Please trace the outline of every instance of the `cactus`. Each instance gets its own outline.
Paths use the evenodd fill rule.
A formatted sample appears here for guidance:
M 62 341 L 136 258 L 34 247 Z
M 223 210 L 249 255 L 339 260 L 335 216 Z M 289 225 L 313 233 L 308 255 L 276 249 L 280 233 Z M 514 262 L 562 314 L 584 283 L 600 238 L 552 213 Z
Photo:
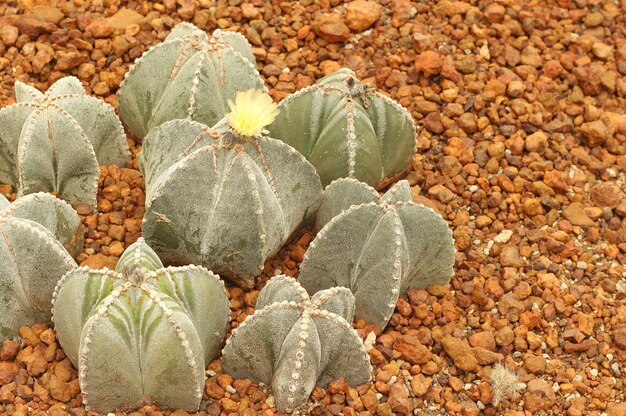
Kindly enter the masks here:
M 55 285 L 64 273 L 76 267 L 76 263 L 62 245 L 46 227 L 32 220 L 20 216 L 31 216 L 36 220 L 40 220 L 56 230 L 55 217 L 59 218 L 57 224 L 63 223 L 66 214 L 63 207 L 57 207 L 55 213 L 50 213 L 47 217 L 40 209 L 47 203 L 26 204 L 23 200 L 28 197 L 21 198 L 11 206 L 4 197 L 0 198 L 0 338 L 16 336 L 20 326 L 50 321 L 51 316 L 49 307 Z M 31 200 L 37 198 L 37 193 Z
M 366 185 L 350 179 L 343 179 L 334 182 L 326 188 L 318 220 L 320 225 L 330 218 L 314 239 L 305 255 L 300 268 L 299 280 L 303 287 L 310 293 L 336 286 L 348 287 L 354 294 L 356 301 L 356 318 L 384 328 L 393 313 L 398 298 L 410 287 L 424 288 L 433 283 L 447 284 L 454 273 L 455 249 L 451 231 L 443 218 L 430 208 L 412 202 L 410 188 L 407 181 L 400 181 L 385 194 L 374 201 L 370 201 L 372 190 Z M 363 204 L 354 204 L 359 198 L 364 198 Z M 355 196 L 351 199 L 344 196 L 349 193 Z M 340 194 L 344 199 L 331 198 Z
M 55 192 L 70 203 L 86 203 L 95 208 L 99 173 L 99 165 L 116 164 L 122 166 L 131 157 L 122 126 L 111 106 L 94 97 L 87 96 L 79 80 L 74 77 L 66 77 L 59 80 L 44 94 L 34 88 L 20 82 L 15 82 L 16 104 L 0 109 L 0 174 L 0 181 L 17 187 L 18 196 L 39 192 Z
M 408 111 L 391 99 L 358 81 L 353 71 L 344 68 L 319 80 L 315 85 L 302 89 L 283 100 L 279 106 L 281 112 L 269 129 L 271 136 L 284 141 L 297 149 L 315 166 L 324 186 L 328 185 L 332 180 L 343 177 L 355 178 L 378 188 L 383 187 L 402 172 L 411 162 L 416 147 L 416 135 L 414 123 Z
M 232 334 L 223 350 L 223 369 L 236 378 L 248 378 L 271 385 L 278 411 L 290 412 L 306 401 L 316 384 L 325 387 L 330 381 L 344 376 L 352 386 L 370 381 L 372 368 L 364 344 L 350 324 L 354 315 L 354 298 L 348 289 L 338 287 L 318 292 L 311 299 L 302 287 L 292 278 L 280 275 L 271 279 L 259 294 L 256 305 L 256 312 L 248 317 Z
M 79 216 L 70 205 L 48 193 L 39 192 L 41 193 L 30 194 L 19 198 L 12 204 L 0 194 L 0 216 L 27 219 L 38 223 L 48 229 L 73 257 L 77 255 L 82 251 L 84 231 Z
M 143 140 L 150 129 L 170 120 L 179 119 L 188 119 L 212 126 L 221 119 L 227 111 L 227 100 L 235 98 L 237 92 L 255 88 L 263 88 L 263 82 L 256 68 L 256 64 L 250 45 L 244 37 L 237 33 L 217 30 L 210 36 L 190 23 L 181 23 L 174 28 L 164 41 L 148 50 L 127 73 L 119 92 L 119 109 L 122 120 L 137 140 Z
M 146 211 L 143 224 L 144 237 L 166 262 L 173 264 L 199 263 L 225 276 L 240 278 L 239 283 L 245 286 L 262 271 L 266 259 L 274 255 L 303 221 L 317 209 L 322 190 L 320 181 L 312 165 L 291 147 L 283 142 L 261 135 L 262 125 L 255 127 L 256 115 L 246 113 L 247 106 L 239 102 L 246 93 L 240 93 L 237 107 L 244 113 L 235 111 L 212 128 L 191 120 L 175 120 L 165 123 L 148 134 L 138 159 L 146 181 Z M 274 105 L 267 94 L 251 97 L 253 103 L 265 96 L 268 101 L 259 110 L 260 118 Z M 254 128 L 249 137 L 243 134 L 249 127 L 251 121 Z
M 169 267 L 165 269 L 156 255 L 141 238 L 123 253 L 115 270 L 91 270 L 84 266 L 67 273 L 59 282 L 54 292 L 53 317 L 59 341 L 66 355 L 79 370 L 79 382 L 86 408 L 105 413 L 120 409 L 132 409 L 153 402 L 163 406 L 196 410 L 202 397 L 205 375 L 205 365 L 219 353 L 219 347 L 225 333 L 230 311 L 223 282 L 211 272 L 199 266 Z

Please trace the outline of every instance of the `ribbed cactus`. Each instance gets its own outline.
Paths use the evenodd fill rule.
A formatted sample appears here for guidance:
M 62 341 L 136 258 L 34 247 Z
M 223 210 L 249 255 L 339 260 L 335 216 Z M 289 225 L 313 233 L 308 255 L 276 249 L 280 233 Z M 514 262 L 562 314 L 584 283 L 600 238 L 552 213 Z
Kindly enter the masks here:
M 447 284 L 454 273 L 455 249 L 451 231 L 443 218 L 430 208 L 412 202 L 410 188 L 407 181 L 400 181 L 383 196 L 370 201 L 374 191 L 366 185 L 350 179 L 339 179 L 326 188 L 318 220 L 320 225 L 332 217 L 319 232 L 306 253 L 300 268 L 299 280 L 303 287 L 310 293 L 336 286 L 348 287 L 354 294 L 356 301 L 356 317 L 370 324 L 385 326 L 393 313 L 398 297 L 411 287 L 424 288 L 433 283 Z M 354 204 L 359 198 L 364 198 L 363 204 Z M 352 194 L 354 198 L 348 198 L 346 194 Z
M 16 336 L 20 326 L 50 321 L 51 315 L 49 306 L 56 283 L 66 272 L 76 267 L 76 263 L 52 232 L 56 232 L 61 236 L 69 236 L 69 243 L 73 237 L 65 233 L 65 224 L 73 224 L 74 219 L 65 206 L 47 201 L 40 194 L 36 194 L 21 198 L 11 205 L 0 195 L 0 338 Z M 47 208 L 48 212 L 42 209 Z
M 370 381 L 372 368 L 363 343 L 351 325 L 354 314 L 354 298 L 347 288 L 333 288 L 319 292 L 310 298 L 302 287 L 292 278 L 278 275 L 270 280 L 260 293 L 256 305 L 256 312 L 248 317 L 232 334 L 223 350 L 223 369 L 236 378 L 248 378 L 271 385 L 278 411 L 290 412 L 307 400 L 316 384 L 324 387 L 331 381 L 344 376 L 352 386 Z
M 250 45 L 244 37 L 237 33 L 217 30 L 210 36 L 190 23 L 181 23 L 175 27 L 163 42 L 151 48 L 137 61 L 127 74 L 120 88 L 118 105 L 122 120 L 136 138 L 141 141 L 151 128 L 158 126 L 167 121 L 177 119 L 189 119 L 212 126 L 221 119 L 228 110 L 227 100 L 235 98 L 237 92 L 255 88 L 263 88 L 263 82 L 256 68 L 255 60 Z
M 228 300 L 223 284 L 215 274 L 199 266 L 170 267 L 164 269 L 159 257 L 140 239 L 124 252 L 115 270 L 92 270 L 82 267 L 69 272 L 60 280 L 54 293 L 53 308 L 54 321 L 59 341 L 65 353 L 79 371 L 79 381 L 86 407 L 104 413 L 120 409 L 131 409 L 150 403 L 169 407 L 196 410 L 200 402 L 204 385 L 206 364 L 217 355 L 229 318 Z
M 384 185 L 401 172 L 411 163 L 416 144 L 416 131 L 411 115 L 399 104 L 376 90 L 359 82 L 353 71 L 344 68 L 319 80 L 315 85 L 302 89 L 283 100 L 279 106 L 281 112 L 273 124 L 269 127 L 270 135 L 291 145 L 304 155 L 316 168 L 324 186 L 337 178 L 352 177 L 377 187 Z
M 111 106 L 94 97 L 87 96 L 79 80 L 73 76 L 60 79 L 43 94 L 34 88 L 20 82 L 15 82 L 16 103 L 0 110 L 0 182 L 9 183 L 17 188 L 18 196 L 38 192 L 55 192 L 70 203 L 85 203 L 96 206 L 97 183 L 100 172 L 99 165 L 116 164 L 122 166 L 131 157 L 122 126 Z
M 0 215 L 6 217 L 22 218 L 36 222 L 46 227 L 73 257 L 82 252 L 84 230 L 79 216 L 70 205 L 48 193 L 39 192 L 41 193 L 31 194 L 19 198 L 11 205 L 7 199 L 0 195 Z
M 175 120 L 165 123 L 148 134 L 138 159 L 146 180 L 147 194 L 143 230 L 145 238 L 166 262 L 177 264 L 198 263 L 226 276 L 249 280 L 261 273 L 266 259 L 274 255 L 303 221 L 312 215 L 318 206 L 322 190 L 319 178 L 314 169 L 296 150 L 282 142 L 262 135 L 245 136 L 230 125 L 242 128 L 257 118 L 235 111 L 212 128 L 191 120 Z M 236 107 L 250 109 L 245 103 Z M 259 114 L 263 115 L 266 108 L 262 106 Z

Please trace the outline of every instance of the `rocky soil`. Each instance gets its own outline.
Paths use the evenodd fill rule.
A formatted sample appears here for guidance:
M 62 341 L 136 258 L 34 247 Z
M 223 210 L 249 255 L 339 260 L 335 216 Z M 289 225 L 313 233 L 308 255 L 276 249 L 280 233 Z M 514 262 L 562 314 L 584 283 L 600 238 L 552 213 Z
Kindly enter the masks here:
M 626 415 L 626 198 L 624 192 L 626 161 L 626 0 L 482 0 L 460 1 L 358 0 L 345 3 L 339 0 L 266 1 L 260 0 L 167 0 L 163 2 L 100 0 L 47 1 L 21 0 L 0 3 L 0 98 L 4 106 L 14 102 L 12 84 L 18 79 L 42 89 L 69 73 L 81 79 L 89 92 L 114 105 L 119 84 L 132 61 L 153 44 L 162 40 L 176 23 L 187 20 L 208 31 L 218 28 L 240 31 L 249 39 L 272 96 L 278 100 L 345 65 L 356 70 L 358 75 L 409 108 L 419 126 L 418 150 L 407 178 L 413 187 L 415 200 L 435 207 L 453 227 L 457 250 L 456 274 L 450 285 L 410 291 L 406 300 L 401 299 L 387 329 L 383 333 L 356 321 L 355 326 L 371 345 L 374 383 L 351 388 L 342 379 L 332 383 L 326 391 L 317 388 L 301 414 L 366 415 Z M 85 415 L 76 373 L 55 340 L 54 330 L 44 325 L 22 328 L 23 345 L 5 340 L 0 352 L 0 415 Z M 97 213 L 77 206 L 87 230 L 85 249 L 77 260 L 93 267 L 114 266 L 123 249 L 138 238 L 145 196 L 142 177 L 133 161 L 127 168 L 102 167 Z M 219 359 L 210 364 L 200 415 L 272 415 L 274 400 L 267 388 L 223 374 Z M 294 276 L 312 235 L 303 231 L 269 263 L 256 289 L 277 269 Z M 253 311 L 257 293 L 229 286 L 233 328 Z M 506 379 L 491 377 L 498 362 L 514 373 L 513 388 L 501 395 Z M 148 406 L 131 415 L 188 415 Z M 13 197 L 10 187 L 2 186 L 0 192 Z M 134 154 L 140 148 L 129 138 Z

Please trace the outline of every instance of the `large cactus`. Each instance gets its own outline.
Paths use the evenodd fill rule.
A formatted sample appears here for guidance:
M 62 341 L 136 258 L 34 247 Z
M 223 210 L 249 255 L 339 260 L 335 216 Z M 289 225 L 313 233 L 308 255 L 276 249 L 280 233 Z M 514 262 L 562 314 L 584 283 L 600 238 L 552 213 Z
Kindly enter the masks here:
M 79 370 L 79 381 L 86 407 L 104 413 L 120 409 L 131 409 L 153 402 L 163 406 L 196 410 L 201 400 L 205 377 L 205 365 L 217 355 L 229 318 L 228 300 L 223 284 L 215 274 L 199 266 L 170 267 L 164 269 L 159 257 L 140 239 L 124 252 L 115 270 L 92 270 L 82 267 L 69 272 L 60 280 L 54 293 L 53 308 L 54 321 L 59 341 L 65 353 Z
M 100 165 L 116 164 L 122 166 L 131 157 L 122 126 L 111 106 L 94 97 L 87 96 L 79 80 L 74 77 L 66 77 L 59 80 L 44 94 L 34 88 L 20 82 L 15 82 L 16 104 L 0 109 L 0 181 L 17 187 L 18 196 L 38 192 L 55 192 L 70 203 L 85 203 L 95 206 Z
M 320 181 L 313 167 L 296 150 L 282 142 L 262 135 L 262 127 L 271 121 L 272 102 L 268 95 L 258 92 L 240 93 L 232 113 L 212 128 L 190 120 L 175 120 L 165 123 L 148 134 L 138 158 L 146 180 L 147 194 L 143 231 L 146 239 L 165 261 L 175 264 L 199 263 L 218 273 L 247 280 L 254 278 L 262 271 L 265 260 L 275 254 L 301 223 L 317 209 L 322 190 Z
M 348 289 L 342 288 L 333 288 L 319 292 L 310 298 L 302 287 L 291 277 L 277 276 L 270 280 L 260 293 L 256 305 L 256 312 L 248 317 L 232 334 L 223 350 L 223 368 L 236 378 L 248 378 L 271 385 L 278 410 L 289 412 L 306 401 L 316 384 L 324 387 L 334 379 L 345 377 L 352 386 L 370 381 L 372 368 L 363 343 L 351 325 L 354 314 L 354 298 Z
M 221 119 L 227 111 L 227 100 L 235 98 L 237 92 L 255 88 L 265 88 L 256 67 L 255 60 L 250 45 L 244 37 L 237 33 L 217 30 L 210 36 L 190 23 L 181 23 L 174 28 L 164 41 L 148 50 L 128 72 L 119 90 L 119 111 L 123 122 L 138 140 L 142 140 L 151 128 L 158 126 L 167 121 L 177 119 L 189 119 L 212 126 Z
M 442 217 L 430 208 L 412 202 L 410 188 L 407 181 L 401 181 L 381 197 L 373 197 L 374 190 L 365 184 L 349 179 L 339 179 L 328 186 L 319 212 L 318 225 L 325 224 L 311 244 L 300 267 L 299 282 L 310 293 L 336 286 L 349 287 L 356 299 L 356 317 L 370 324 L 385 326 L 393 313 L 398 297 L 411 287 L 425 287 L 433 283 L 447 284 L 452 276 L 455 257 L 454 241 L 450 229 Z M 363 203 L 358 204 L 360 198 Z
M 64 273 L 76 267 L 76 263 L 55 236 L 53 232 L 62 237 L 68 237 L 67 243 L 72 241 L 71 229 L 77 215 L 68 211 L 69 205 L 47 201 L 40 193 L 20 198 L 11 206 L 4 197 L 0 196 L 0 340 L 6 337 L 12 337 L 16 335 L 20 326 L 50 321 L 51 316 L 49 307 L 55 285 Z
M 79 216 L 70 205 L 48 193 L 41 193 L 30 194 L 19 198 L 11 205 L 7 199 L 0 195 L 0 216 L 27 219 L 38 223 L 46 227 L 73 257 L 82 252 L 84 230 Z
M 315 166 L 324 186 L 333 180 L 342 177 L 352 177 L 377 187 L 384 185 L 408 166 L 415 151 L 416 135 L 414 123 L 408 111 L 390 98 L 359 82 L 352 70 L 344 68 L 319 80 L 315 85 L 302 89 L 283 100 L 279 106 L 281 112 L 269 129 L 271 136 L 284 141 L 297 149 Z

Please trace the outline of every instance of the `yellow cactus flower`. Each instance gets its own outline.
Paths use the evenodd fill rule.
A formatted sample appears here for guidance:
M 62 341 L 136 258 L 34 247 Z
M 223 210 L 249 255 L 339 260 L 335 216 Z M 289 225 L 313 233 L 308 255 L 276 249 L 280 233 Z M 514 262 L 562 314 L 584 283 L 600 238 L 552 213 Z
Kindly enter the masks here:
M 234 104 L 230 99 L 228 102 L 231 112 L 225 115 L 231 127 L 242 136 L 255 136 L 263 132 L 267 132 L 264 128 L 273 122 L 279 112 L 277 106 L 272 100 L 269 94 L 257 89 L 251 89 L 243 92 L 238 92 Z

